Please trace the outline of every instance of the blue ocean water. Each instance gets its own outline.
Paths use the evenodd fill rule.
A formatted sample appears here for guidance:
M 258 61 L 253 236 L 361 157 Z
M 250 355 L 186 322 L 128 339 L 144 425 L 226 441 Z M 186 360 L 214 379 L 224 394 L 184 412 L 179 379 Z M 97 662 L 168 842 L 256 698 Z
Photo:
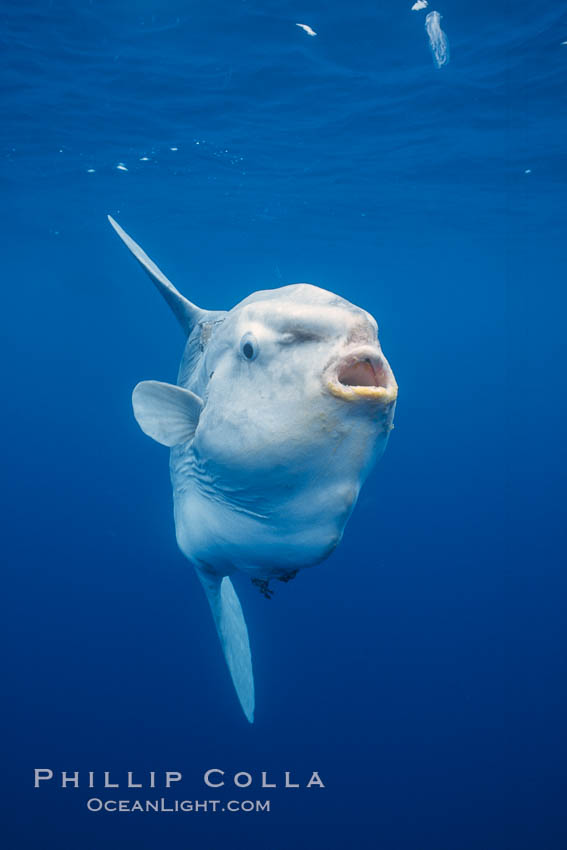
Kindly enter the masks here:
M 4 110 L 0 133 L 3 253 L 3 540 L 5 763 L 6 848 L 187 848 L 439 850 L 558 850 L 566 846 L 565 769 L 564 376 L 566 125 L 567 16 L 560 3 L 444 2 L 413 12 L 411 0 L 297 2 L 271 0 L 10 2 L 0 1 Z M 184 341 L 167 308 L 107 225 L 109 212 L 130 232 L 188 298 L 208 309 L 228 309 L 252 291 L 304 280 L 337 292 L 373 313 L 400 388 L 396 425 L 386 454 L 368 481 L 339 548 L 328 561 L 280 588 L 268 602 L 246 580 L 237 583 L 251 635 L 257 690 L 256 723 L 249 727 L 235 699 L 201 587 L 175 544 L 166 450 L 144 437 L 131 415 L 130 390 L 142 378 L 174 381 Z M 33 787 L 33 768 L 102 773 L 182 770 L 184 798 L 211 799 L 201 777 L 207 768 L 252 772 L 255 784 L 245 793 L 228 788 L 225 798 L 272 799 L 271 813 L 97 814 L 86 811 L 89 788 Z M 435 8 L 450 46 L 449 63 L 437 69 L 428 44 L 424 15 Z M 304 784 L 316 769 L 326 788 L 261 791 L 259 773 Z

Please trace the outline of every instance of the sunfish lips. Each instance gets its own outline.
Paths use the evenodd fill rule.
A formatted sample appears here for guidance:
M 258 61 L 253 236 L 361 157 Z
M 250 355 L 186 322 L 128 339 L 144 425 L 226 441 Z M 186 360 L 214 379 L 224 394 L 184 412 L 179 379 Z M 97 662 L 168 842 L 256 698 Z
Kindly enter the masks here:
M 392 404 L 397 398 L 398 387 L 389 364 L 380 351 L 372 347 L 365 347 L 350 351 L 337 360 L 330 364 L 325 374 L 325 383 L 328 390 L 336 397 L 349 401 L 372 401 L 385 405 Z

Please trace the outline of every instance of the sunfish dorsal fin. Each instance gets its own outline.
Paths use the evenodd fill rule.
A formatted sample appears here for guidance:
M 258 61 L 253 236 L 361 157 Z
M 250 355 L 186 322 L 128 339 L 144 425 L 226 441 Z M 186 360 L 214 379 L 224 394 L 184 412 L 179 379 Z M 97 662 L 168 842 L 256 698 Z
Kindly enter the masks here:
M 132 396 L 132 403 L 135 417 L 143 432 L 163 445 L 171 447 L 192 439 L 198 423 L 203 404 L 199 396 L 182 387 L 156 381 L 143 381 L 135 387 Z
M 109 214 L 107 219 L 115 231 L 144 269 L 168 304 L 179 322 L 185 333 L 188 337 L 196 323 L 206 316 L 208 311 L 203 310 L 192 303 L 182 295 L 141 248 Z
M 239 701 L 247 720 L 252 724 L 254 719 L 255 695 L 251 656 L 247 628 L 241 606 L 229 577 L 222 578 L 205 572 L 198 568 L 197 573 L 206 593 L 222 648 Z

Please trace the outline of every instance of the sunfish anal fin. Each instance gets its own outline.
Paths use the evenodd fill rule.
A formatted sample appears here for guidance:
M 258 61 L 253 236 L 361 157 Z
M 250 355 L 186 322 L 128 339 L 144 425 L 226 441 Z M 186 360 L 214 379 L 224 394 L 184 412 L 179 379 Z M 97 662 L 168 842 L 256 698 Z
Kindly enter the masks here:
M 220 578 L 197 569 L 197 573 L 206 593 L 222 648 L 240 704 L 248 721 L 253 724 L 255 702 L 252 663 L 247 628 L 241 606 L 229 577 Z

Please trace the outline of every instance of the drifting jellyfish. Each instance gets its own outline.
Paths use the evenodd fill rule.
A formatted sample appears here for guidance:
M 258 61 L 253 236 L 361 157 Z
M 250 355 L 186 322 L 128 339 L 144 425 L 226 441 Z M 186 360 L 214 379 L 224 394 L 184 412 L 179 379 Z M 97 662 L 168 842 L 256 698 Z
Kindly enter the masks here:
M 430 46 L 434 60 L 438 68 L 440 68 L 448 63 L 449 59 L 449 45 L 447 37 L 440 25 L 441 15 L 436 11 L 432 11 L 426 15 L 425 27 L 429 38 Z
M 309 36 L 313 36 L 313 37 L 317 35 L 317 33 L 308 25 L 300 23 L 296 23 L 296 27 L 297 26 L 306 32 Z

